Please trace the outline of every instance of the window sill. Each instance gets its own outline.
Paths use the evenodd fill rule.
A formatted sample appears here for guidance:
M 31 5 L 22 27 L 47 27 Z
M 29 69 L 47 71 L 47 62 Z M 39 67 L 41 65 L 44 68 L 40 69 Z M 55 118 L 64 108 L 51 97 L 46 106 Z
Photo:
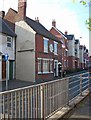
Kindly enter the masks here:
M 44 52 L 44 54 L 48 54 L 48 52 Z
M 54 55 L 59 55 L 56 53 L 54 53 Z
M 52 71 L 50 72 L 38 72 L 38 74 L 52 74 L 54 72 Z

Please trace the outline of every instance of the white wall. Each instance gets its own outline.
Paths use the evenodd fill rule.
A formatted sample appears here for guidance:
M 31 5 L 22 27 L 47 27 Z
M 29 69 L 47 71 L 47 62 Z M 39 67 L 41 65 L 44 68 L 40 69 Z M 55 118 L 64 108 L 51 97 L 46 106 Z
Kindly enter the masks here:
M 34 82 L 35 80 L 35 32 L 23 21 L 18 22 L 16 24 L 15 31 L 17 35 L 16 44 L 16 79 L 20 79 L 21 80 Z M 29 49 L 33 49 L 33 51 L 27 51 L 23 52 L 21 51 L 27 50 L 31 50 Z M 17 52 L 20 51 L 22 52 Z
M 4 35 L 3 33 L 2 38 L 2 47 L 3 45 L 2 50 L 3 55 L 4 54 L 8 53 L 9 57 L 9 60 L 15 60 L 15 53 L 14 51 L 15 47 L 15 43 L 14 45 L 15 41 L 15 38 L 12 38 L 12 47 L 7 47 L 7 35 Z
M 0 54 L 0 82 L 2 79 L 2 56 Z M 0 52 L 2 52 L 2 34 L 0 32 Z
M 7 35 L 5 34 L 0 33 L 0 52 L 2 52 L 2 55 L 5 55 L 7 52 L 9 56 L 9 60 L 16 60 L 15 59 L 15 37 L 12 38 L 12 47 L 7 47 Z M 2 80 L 2 56 L 0 56 L 0 80 Z M 7 67 L 8 70 L 8 80 L 9 78 L 9 61 L 8 62 L 8 66 L 7 64 L 8 68 Z
M 68 56 L 75 56 L 75 40 L 74 39 L 72 40 L 68 40 L 68 50 L 69 48 L 68 52 Z
M 80 54 L 80 60 L 79 58 L 80 62 L 80 63 L 84 63 L 84 58 L 83 60 L 84 57 L 83 56 L 84 50 L 82 49 L 79 50 Z
M 0 52 L 2 52 L 2 34 L 0 32 Z
M 2 56 L 0 54 L 0 82 L 2 79 Z
M 77 48 L 77 53 L 76 57 L 79 58 L 80 58 L 79 51 L 79 43 L 75 45 L 76 50 Z

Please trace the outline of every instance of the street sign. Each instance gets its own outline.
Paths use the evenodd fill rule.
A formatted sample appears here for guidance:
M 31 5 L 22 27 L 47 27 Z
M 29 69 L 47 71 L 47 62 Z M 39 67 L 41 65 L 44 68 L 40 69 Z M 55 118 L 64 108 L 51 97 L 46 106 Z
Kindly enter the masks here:
M 9 56 L 8 55 L 6 52 L 4 60 L 7 61 Z

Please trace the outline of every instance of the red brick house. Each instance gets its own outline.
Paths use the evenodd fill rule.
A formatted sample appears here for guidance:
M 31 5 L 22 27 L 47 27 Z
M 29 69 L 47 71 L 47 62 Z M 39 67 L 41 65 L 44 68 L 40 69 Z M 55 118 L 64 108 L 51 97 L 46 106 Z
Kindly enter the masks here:
M 66 36 L 68 40 L 68 67 L 69 65 L 68 69 L 70 70 L 75 69 L 75 39 L 74 35 L 68 35 L 66 31 L 65 37 Z
M 79 39 L 75 39 L 75 69 L 76 69 L 80 68 L 79 61 L 80 56 L 79 53 L 79 48 L 80 44 Z
M 84 68 L 84 46 L 82 45 L 79 46 L 80 54 L 80 68 Z
M 17 34 L 16 43 L 16 79 L 17 79 L 34 82 L 36 81 L 36 82 L 48 80 L 54 79 L 54 78 L 59 76 L 61 77 L 60 69 L 61 57 L 61 46 L 62 42 L 56 37 L 52 34 L 40 23 L 38 18 L 35 20 L 29 19 L 31 18 L 26 17 L 26 0 L 20 1 L 22 0 L 18 0 L 18 12 L 10 8 L 8 12 L 5 17 L 6 20 L 11 22 L 14 23 L 15 23 L 15 33 Z
M 63 33 L 59 30 L 56 28 L 56 22 L 54 19 L 52 22 L 52 29 L 51 27 L 50 32 L 56 36 L 59 40 L 60 41 L 62 41 L 61 48 L 61 60 L 62 68 L 62 72 L 68 69 L 68 50 L 67 43 L 67 39 Z

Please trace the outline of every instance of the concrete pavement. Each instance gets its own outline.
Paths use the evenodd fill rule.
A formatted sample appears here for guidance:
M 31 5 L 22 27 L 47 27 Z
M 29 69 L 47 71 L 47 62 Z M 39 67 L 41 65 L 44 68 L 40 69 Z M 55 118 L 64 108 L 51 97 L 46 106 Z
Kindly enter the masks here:
M 76 106 L 67 114 L 63 117 L 65 118 L 69 118 L 66 120 L 72 120 L 70 119 L 74 120 L 72 119 L 81 120 L 91 120 L 91 94 L 90 92 L 89 96 L 88 96 L 81 102 Z

